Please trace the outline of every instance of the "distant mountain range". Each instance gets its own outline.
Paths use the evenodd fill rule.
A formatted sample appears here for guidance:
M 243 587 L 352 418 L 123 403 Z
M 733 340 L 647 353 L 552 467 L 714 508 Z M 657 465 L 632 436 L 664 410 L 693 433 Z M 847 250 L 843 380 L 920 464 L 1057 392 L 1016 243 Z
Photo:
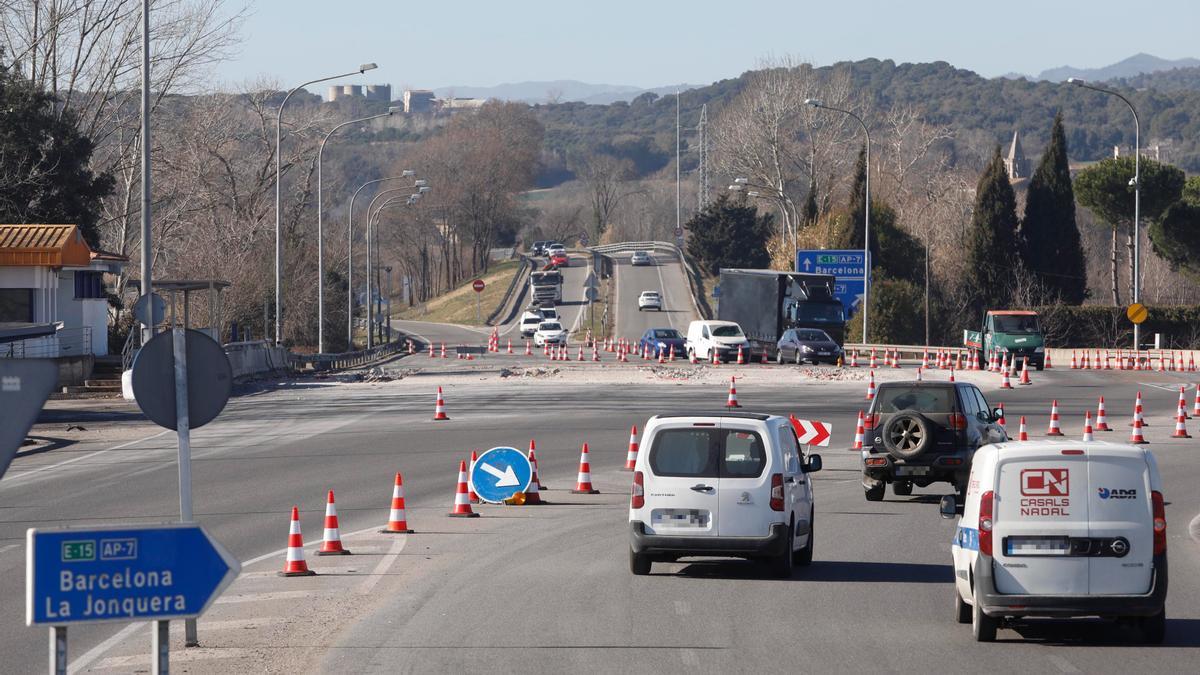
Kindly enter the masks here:
M 1140 53 L 1113 64 L 1098 68 L 1076 68 L 1068 65 L 1043 71 L 1035 78 L 1039 80 L 1060 81 L 1073 77 L 1099 82 L 1120 78 L 1129 78 L 1142 74 L 1200 66 L 1200 59 L 1186 58 L 1170 60 L 1144 53 Z
M 553 81 L 529 81 L 513 83 L 505 83 L 489 87 L 469 86 L 464 85 L 440 87 L 433 90 L 439 98 L 451 96 L 462 98 L 488 98 L 509 101 L 519 101 L 532 104 L 554 102 L 580 102 L 605 105 L 618 101 L 629 101 L 647 92 L 663 95 L 697 88 L 704 85 L 681 84 L 646 89 L 628 85 L 596 84 L 572 80 L 557 80 Z

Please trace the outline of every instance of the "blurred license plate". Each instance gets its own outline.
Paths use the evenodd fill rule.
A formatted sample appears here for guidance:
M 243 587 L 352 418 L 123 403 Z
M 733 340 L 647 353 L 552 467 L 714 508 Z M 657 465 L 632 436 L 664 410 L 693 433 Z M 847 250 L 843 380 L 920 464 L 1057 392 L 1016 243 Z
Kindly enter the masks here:
M 1017 537 L 1005 538 L 1005 550 L 1007 555 L 1037 556 L 1041 555 L 1050 556 L 1070 554 L 1070 542 L 1068 537 L 1049 537 L 1043 536 Z
M 658 509 L 652 513 L 652 525 L 658 526 L 708 528 L 709 520 L 709 511 L 696 509 Z
M 819 351 L 818 354 L 820 356 L 826 356 L 830 355 L 830 352 L 826 351 Z
M 929 467 L 920 466 L 914 467 L 897 466 L 895 470 L 897 475 L 927 475 L 930 471 Z

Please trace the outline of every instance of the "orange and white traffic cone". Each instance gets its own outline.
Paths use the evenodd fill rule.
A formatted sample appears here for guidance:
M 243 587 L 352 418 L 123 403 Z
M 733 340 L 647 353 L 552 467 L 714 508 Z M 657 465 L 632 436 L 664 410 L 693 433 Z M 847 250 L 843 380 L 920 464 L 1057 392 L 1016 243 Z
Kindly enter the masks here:
M 864 446 L 865 435 L 864 418 L 864 412 L 860 410 L 857 418 L 855 435 L 852 450 L 862 450 Z
M 441 342 L 440 357 L 444 359 L 448 358 L 447 355 L 446 342 Z
M 923 350 L 921 366 L 919 367 L 922 369 L 928 369 L 929 366 L 928 351 L 927 349 Z
M 872 371 L 878 367 L 877 363 L 877 359 L 876 350 L 872 348 L 869 361 L 869 367 Z
M 669 346 L 668 358 L 668 362 L 674 363 L 676 357 L 674 345 L 673 344 Z
M 1098 404 L 1095 431 L 1112 431 L 1111 427 L 1107 424 L 1107 420 L 1105 404 L 1103 396 L 1100 396 Z
M 1142 429 L 1143 429 L 1143 424 L 1141 419 L 1135 418 L 1130 438 L 1128 442 L 1131 444 L 1147 444 L 1148 442 L 1144 437 Z
M 460 459 L 455 497 L 453 506 L 448 515 L 452 517 L 479 517 L 479 514 L 473 511 L 470 505 L 467 472 L 467 466 L 466 461 Z
M 1031 385 L 1031 383 L 1028 367 L 1028 357 L 1024 357 L 1023 360 L 1019 383 L 1021 385 Z
M 892 366 L 895 370 L 901 368 L 900 361 L 900 354 L 899 350 L 895 350 L 893 353 Z
M 397 472 L 395 476 L 388 523 L 379 533 L 398 534 L 408 534 L 414 531 L 408 527 L 406 518 L 404 488 L 401 473 Z
M 1075 350 L 1073 350 L 1072 355 L 1070 369 L 1079 369 L 1079 363 L 1077 358 L 1077 354 Z
M 660 348 L 656 350 L 657 352 L 657 363 L 661 364 L 665 364 L 666 360 L 666 356 L 665 349 Z
M 869 401 L 874 399 L 876 394 L 876 389 L 874 375 L 874 370 L 869 370 L 869 378 L 865 400 Z
M 1179 413 L 1187 419 L 1188 415 L 1186 409 L 1186 397 L 1185 393 L 1186 387 L 1182 384 L 1179 389 L 1178 408 Z
M 745 363 L 743 349 L 739 344 L 737 356 L 737 365 L 744 365 Z
M 1060 425 L 1058 406 L 1057 400 L 1053 400 L 1052 405 L 1049 426 L 1046 435 L 1049 436 L 1062 436 Z
M 891 353 L 890 349 L 885 349 L 884 354 L 883 366 L 886 368 L 890 367 L 892 365 L 891 358 Z
M 430 343 L 429 346 L 429 358 L 436 358 L 435 349 L 434 343 Z
M 298 576 L 311 576 L 317 574 L 308 568 L 305 560 L 303 539 L 298 512 L 298 507 L 293 506 L 291 516 L 285 565 L 284 569 L 278 575 L 289 577 Z
M 737 408 L 741 407 L 737 399 L 737 394 L 735 384 L 735 378 L 731 376 L 729 390 L 727 399 L 726 408 Z
M 579 469 L 577 479 L 577 486 L 570 491 L 574 494 L 597 494 L 600 492 L 594 488 L 591 483 L 590 466 L 587 443 L 584 443 L 582 448 Z
M 1138 391 L 1135 401 L 1134 416 L 1136 420 L 1140 420 L 1143 427 L 1151 426 L 1146 421 L 1144 415 L 1144 411 L 1142 403 L 1142 398 L 1141 391 Z
M 1196 384 L 1196 394 L 1193 407 L 1193 411 L 1192 413 L 1193 417 L 1200 417 L 1200 384 Z
M 1186 417 L 1184 407 L 1181 406 L 1177 412 L 1176 426 L 1172 438 L 1191 438 L 1186 429 Z
M 851 353 L 849 367 L 856 368 L 858 367 L 858 357 L 857 350 L 853 350 Z
M 768 364 L 769 360 L 768 359 L 768 355 L 767 350 L 768 349 L 764 348 L 761 354 L 761 358 L 760 363 L 764 365 Z
M 949 372 L 949 382 L 955 382 L 955 372 L 953 367 L 952 366 Z
M 1051 369 L 1052 367 L 1050 350 L 1046 349 L 1044 357 L 1044 362 L 1043 369 Z
M 444 402 L 442 388 L 438 386 L 435 407 L 435 414 L 433 418 L 434 421 L 441 421 L 451 419 L 446 415 Z
M 532 345 L 529 340 L 525 340 L 525 356 L 532 356 Z
M 507 340 L 507 354 L 511 355 L 515 354 L 514 353 L 512 346 L 511 338 Z
M 690 364 L 697 364 L 698 360 L 694 351 L 695 350 L 689 350 L 688 359 Z
M 1082 442 L 1090 442 L 1094 441 L 1093 430 L 1090 411 L 1085 411 L 1085 424 L 1082 437 Z
M 627 456 L 627 460 L 624 469 L 631 472 L 635 469 L 637 456 L 639 447 L 638 444 L 637 429 L 636 425 L 632 425 Z
M 482 502 L 474 491 L 473 482 L 470 477 L 473 473 L 474 468 L 478 459 L 478 455 L 477 450 L 472 449 L 468 474 L 468 499 L 471 504 L 478 504 Z
M 921 382 L 923 381 L 923 370 L 925 370 L 921 367 L 918 367 L 916 373 L 916 381 Z
M 577 361 L 581 362 L 585 360 L 584 357 L 584 351 L 583 346 L 581 343 L 578 348 Z
M 524 500 L 521 505 L 540 505 L 548 503 L 541 499 L 540 494 L 539 480 L 536 467 L 531 461 L 532 476 L 524 492 Z
M 1029 440 L 1027 431 L 1026 420 L 1025 416 L 1020 416 L 1019 427 L 1018 441 L 1027 441 Z
M 1000 388 L 1003 389 L 1013 389 L 1011 382 L 1008 369 L 1002 365 L 1001 368 L 1001 374 L 1002 376 Z
M 601 362 L 600 354 L 600 350 L 598 348 L 597 343 L 593 342 L 592 345 L 592 362 Z
M 322 544 L 316 554 L 320 556 L 329 555 L 349 555 L 351 552 L 343 547 L 340 538 L 340 534 L 333 490 L 328 491 Z
M 536 450 L 535 440 L 531 439 L 529 444 L 528 457 L 535 475 L 537 475 L 538 463 L 535 452 Z M 539 490 L 546 490 L 547 488 L 545 484 L 541 482 L 539 476 L 538 481 Z
M 711 365 L 715 366 L 719 365 L 720 361 L 717 350 L 712 348 L 711 353 Z

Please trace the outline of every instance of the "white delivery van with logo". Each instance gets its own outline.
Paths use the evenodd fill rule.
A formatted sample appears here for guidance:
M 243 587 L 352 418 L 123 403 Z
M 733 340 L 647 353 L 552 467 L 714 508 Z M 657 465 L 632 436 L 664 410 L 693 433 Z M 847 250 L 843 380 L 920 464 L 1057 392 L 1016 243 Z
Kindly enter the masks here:
M 961 514 L 953 542 L 956 619 L 961 623 L 971 623 L 977 641 L 993 641 L 1001 623 L 1024 617 L 1067 617 L 1096 616 L 1116 619 L 1138 627 L 1147 643 L 1161 643 L 1165 629 L 1165 599 L 1167 588 L 1166 525 L 1161 481 L 1153 454 L 1144 448 L 1103 442 L 1039 441 L 992 444 L 977 449 L 962 505 L 952 495 L 942 499 L 941 510 L 945 519 Z

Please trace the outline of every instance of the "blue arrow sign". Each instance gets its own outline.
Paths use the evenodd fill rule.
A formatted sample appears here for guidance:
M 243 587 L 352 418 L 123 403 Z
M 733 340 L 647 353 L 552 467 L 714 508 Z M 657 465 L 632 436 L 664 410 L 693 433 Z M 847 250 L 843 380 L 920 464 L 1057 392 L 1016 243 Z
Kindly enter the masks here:
M 843 303 L 847 316 L 854 314 L 861 303 L 864 292 L 863 276 L 865 265 L 865 253 L 861 250 L 801 250 L 796 252 L 796 270 L 800 272 L 831 275 L 835 277 L 834 295 Z
M 198 617 L 240 572 L 240 564 L 199 525 L 180 523 L 142 526 L 119 526 L 91 529 L 27 530 L 27 625 L 42 624 L 61 625 L 107 621 L 169 620 Z
M 526 456 L 519 450 L 509 447 L 497 447 L 484 452 L 471 467 L 470 478 L 474 492 L 485 502 L 494 503 L 501 503 L 526 489 L 532 477 L 532 467 Z

